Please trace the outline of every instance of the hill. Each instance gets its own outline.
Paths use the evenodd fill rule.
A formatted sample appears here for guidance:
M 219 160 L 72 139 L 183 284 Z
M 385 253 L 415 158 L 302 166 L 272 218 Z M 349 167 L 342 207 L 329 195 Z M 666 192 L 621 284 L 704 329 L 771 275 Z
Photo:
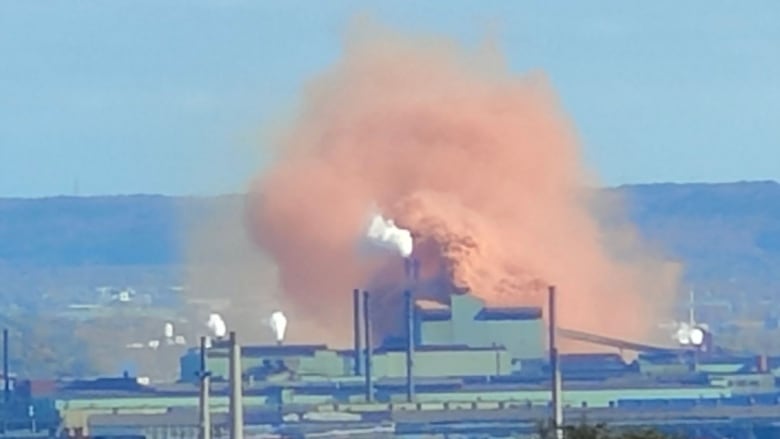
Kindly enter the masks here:
M 172 197 L 148 195 L 96 197 L 61 197 L 34 199 L 0 199 L 0 269 L 23 267 L 30 269 L 64 270 L 87 267 L 102 267 L 115 272 L 140 267 L 167 269 L 181 265 L 183 261 L 183 247 L 189 227 L 223 207 L 240 208 L 241 196 L 203 197 Z M 643 235 L 659 245 L 665 252 L 684 261 L 688 281 L 710 286 L 737 283 L 743 286 L 768 291 L 780 276 L 780 184 L 773 182 L 741 182 L 717 184 L 655 184 L 623 186 L 613 189 L 626 200 L 630 216 Z
M 690 282 L 718 289 L 752 290 L 762 294 L 774 293 L 773 286 L 780 278 L 780 186 L 777 182 L 741 182 L 716 184 L 655 184 L 618 187 L 627 199 L 630 216 L 645 236 L 661 245 L 667 252 L 683 261 L 686 267 L 686 277 Z

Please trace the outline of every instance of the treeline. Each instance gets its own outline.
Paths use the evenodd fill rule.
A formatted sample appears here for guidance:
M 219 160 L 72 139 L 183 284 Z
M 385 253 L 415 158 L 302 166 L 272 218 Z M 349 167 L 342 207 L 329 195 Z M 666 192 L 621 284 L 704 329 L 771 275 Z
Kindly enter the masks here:
M 612 428 L 604 424 L 597 424 L 593 425 L 585 423 L 575 425 L 568 425 L 563 428 L 563 435 L 564 439 L 682 439 L 678 436 L 668 434 L 652 428 Z M 541 439 L 556 439 L 555 429 L 550 425 L 543 425 L 539 427 L 539 435 Z

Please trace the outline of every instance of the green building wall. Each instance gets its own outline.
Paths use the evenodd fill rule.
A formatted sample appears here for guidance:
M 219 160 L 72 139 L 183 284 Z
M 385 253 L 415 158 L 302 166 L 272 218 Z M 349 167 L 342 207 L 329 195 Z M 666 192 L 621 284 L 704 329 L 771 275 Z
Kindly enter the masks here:
M 262 366 L 265 361 L 282 362 L 292 371 L 301 376 L 341 377 L 351 373 L 351 360 L 345 358 L 336 351 L 326 349 L 316 350 L 313 355 L 267 355 L 261 356 L 243 355 L 241 361 L 242 373 L 246 374 L 251 370 Z M 207 367 L 213 377 L 219 379 L 227 379 L 229 375 L 229 359 L 223 350 L 215 350 L 209 353 L 207 360 Z M 180 358 L 180 380 L 185 381 L 192 381 L 196 379 L 200 366 L 199 354 L 197 350 L 191 350 Z
M 423 345 L 432 346 L 453 345 L 454 341 L 452 330 L 452 323 L 449 321 L 426 321 L 418 323 L 418 330 L 420 333 L 419 340 L 419 344 Z
M 507 375 L 511 373 L 512 361 L 511 355 L 504 349 L 485 349 L 479 350 L 416 351 L 414 355 L 414 375 L 418 377 L 467 376 L 480 376 Z M 404 352 L 388 352 L 374 356 L 373 363 L 374 367 L 373 372 L 377 378 L 400 378 L 406 376 L 406 357 Z
M 414 356 L 415 375 L 421 377 L 509 375 L 512 371 L 512 354 L 501 346 L 472 349 L 459 348 L 430 350 L 422 347 L 415 351 Z M 254 367 L 262 365 L 264 361 L 282 361 L 301 379 L 308 377 L 334 379 L 352 376 L 352 354 L 323 349 L 310 356 L 293 356 L 279 357 L 271 356 L 242 358 L 242 369 L 246 373 Z M 404 351 L 380 351 L 373 354 L 373 375 L 378 378 L 398 378 L 406 376 L 406 357 Z M 191 352 L 181 357 L 181 381 L 194 381 L 199 367 L 199 357 L 197 352 Z M 227 380 L 228 370 L 228 359 L 223 356 L 208 358 L 207 365 L 214 378 Z
M 419 342 L 422 346 L 460 345 L 476 348 L 486 348 L 494 346 L 502 346 L 506 348 L 513 359 L 535 359 L 544 357 L 545 350 L 544 343 L 544 324 L 542 319 L 512 320 L 476 320 L 475 316 L 483 309 L 484 303 L 473 295 L 452 295 L 450 308 L 451 316 L 450 320 L 431 320 L 417 319 L 417 328 L 420 333 Z

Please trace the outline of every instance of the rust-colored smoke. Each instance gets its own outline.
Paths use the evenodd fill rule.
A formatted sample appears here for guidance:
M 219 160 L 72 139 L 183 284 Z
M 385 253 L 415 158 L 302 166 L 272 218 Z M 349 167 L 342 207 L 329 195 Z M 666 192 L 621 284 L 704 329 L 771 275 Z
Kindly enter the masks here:
M 645 340 L 656 321 L 659 306 L 665 305 L 675 292 L 676 270 L 648 253 L 622 218 L 615 203 L 592 202 L 594 179 L 583 167 L 576 136 L 543 75 L 518 76 L 507 70 L 493 49 L 468 53 L 447 42 L 412 39 L 376 32 L 353 38 L 337 65 L 306 88 L 301 111 L 279 142 L 277 163 L 255 180 L 248 201 L 249 226 L 257 243 L 270 252 L 280 268 L 281 283 L 292 316 L 290 330 L 295 333 L 296 321 L 316 322 L 324 331 L 310 337 L 347 342 L 351 323 L 351 289 L 394 276 L 403 281 L 402 260 L 394 255 L 367 258 L 358 247 L 373 208 L 414 232 L 425 278 L 448 277 L 457 288 L 465 288 L 494 304 L 543 305 L 548 283 L 559 286 L 561 326 Z M 609 231 L 601 227 L 596 215 L 608 217 Z

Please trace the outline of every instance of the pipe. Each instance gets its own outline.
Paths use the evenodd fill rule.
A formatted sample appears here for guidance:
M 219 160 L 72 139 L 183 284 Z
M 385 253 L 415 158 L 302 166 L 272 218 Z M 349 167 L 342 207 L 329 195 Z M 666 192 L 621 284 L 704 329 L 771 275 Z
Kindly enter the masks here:
M 365 384 L 366 402 L 372 402 L 373 400 L 372 366 L 372 354 L 371 331 L 370 304 L 368 291 L 363 291 L 363 314 L 365 338 Z
M 230 398 L 229 404 L 230 418 L 230 439 L 243 439 L 243 410 L 242 387 L 241 350 L 240 346 L 237 341 L 235 332 L 231 331 L 229 335 L 229 348 L 230 362 L 229 366 Z
M 764 354 L 760 354 L 757 358 L 757 360 L 756 369 L 758 373 L 765 373 L 769 372 L 768 361 L 768 357 Z
M 414 402 L 415 398 L 414 367 L 414 351 L 415 343 L 414 320 L 415 316 L 414 311 L 414 304 L 411 291 L 406 290 L 405 295 L 406 332 L 406 378 L 407 402 Z
M 10 393 L 9 360 L 9 335 L 8 330 L 6 327 L 3 331 L 3 368 L 4 390 L 4 402 L 7 404 L 10 400 Z
M 420 264 L 420 263 L 419 259 L 415 258 L 412 261 L 412 279 L 415 283 L 419 282 Z
M 551 377 L 551 396 L 553 412 L 552 420 L 555 431 L 555 437 L 558 439 L 563 439 L 563 416 L 561 395 L 562 387 L 556 336 L 557 329 L 556 310 L 556 290 L 554 286 L 549 286 L 549 293 L 548 315 L 549 335 L 549 349 Z
M 361 316 L 360 303 L 360 291 L 356 288 L 353 292 L 353 318 L 354 330 L 353 328 L 354 336 L 354 376 L 361 376 L 361 325 L 360 320 Z
M 200 382 L 199 416 L 200 426 L 200 439 L 211 439 L 210 399 L 210 373 L 207 369 L 207 337 L 200 337 L 200 370 L 199 374 Z

